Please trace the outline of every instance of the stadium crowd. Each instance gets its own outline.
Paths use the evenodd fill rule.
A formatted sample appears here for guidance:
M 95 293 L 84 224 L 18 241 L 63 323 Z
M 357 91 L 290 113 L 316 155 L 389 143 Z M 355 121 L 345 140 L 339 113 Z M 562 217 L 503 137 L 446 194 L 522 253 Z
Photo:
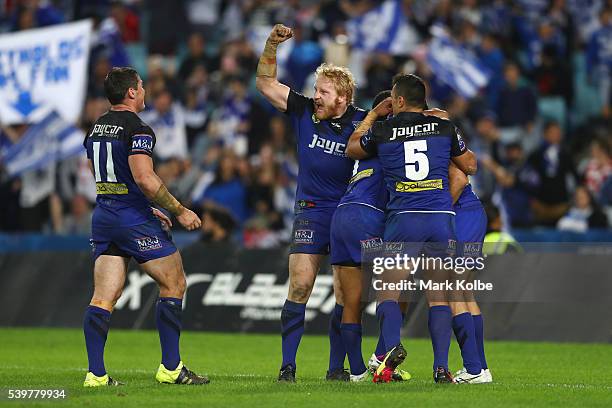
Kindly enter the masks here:
M 147 110 L 140 115 L 156 131 L 155 169 L 174 195 L 204 217 L 202 240 L 237 242 L 249 248 L 270 248 L 289 241 L 294 206 L 297 169 L 294 139 L 286 118 L 263 100 L 254 87 L 256 64 L 267 34 L 277 21 L 294 28 L 295 35 L 279 55 L 279 80 L 311 96 L 314 70 L 323 61 L 349 66 L 357 80 L 356 106 L 368 107 L 378 91 L 390 88 L 391 79 L 397 72 L 416 73 L 429 84 L 429 105 L 447 110 L 479 157 L 479 172 L 471 181 L 481 200 L 492 201 L 501 208 L 508 228 L 543 226 L 581 232 L 594 228 L 609 228 L 612 220 L 612 115 L 610 109 L 612 90 L 612 1 L 548 0 L 505 1 L 501 0 L 382 0 L 300 1 L 248 0 L 136 0 L 110 1 L 60 0 L 56 1 L 4 0 L 1 4 L 0 29 L 6 33 L 86 18 L 94 18 L 87 96 L 79 126 L 85 131 L 109 107 L 102 84 L 111 66 L 135 66 L 145 82 Z M 52 179 L 40 180 L 34 175 L 12 180 L 0 174 L 0 231 L 39 231 L 69 234 L 88 234 L 95 190 L 84 155 L 59 163 Z M 429 58 L 432 41 L 442 31 L 458 51 L 470 56 L 488 77 L 488 84 L 469 96 Z M 16 142 L 27 126 L 2 126 L 0 148 Z M 56 183 L 50 194 L 40 197 L 40 183 Z M 370 16 L 389 17 L 380 21 L 377 31 Z M 376 39 L 373 44 L 364 32 Z

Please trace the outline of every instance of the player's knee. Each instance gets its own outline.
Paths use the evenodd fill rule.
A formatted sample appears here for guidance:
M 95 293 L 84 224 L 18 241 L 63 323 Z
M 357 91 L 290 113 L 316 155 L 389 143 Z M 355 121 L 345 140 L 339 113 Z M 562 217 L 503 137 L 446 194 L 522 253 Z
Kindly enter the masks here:
M 312 287 L 311 283 L 307 281 L 294 281 L 296 282 L 291 282 L 290 287 L 290 291 L 289 296 L 290 300 L 301 303 L 303 303 L 307 301 L 309 297 Z

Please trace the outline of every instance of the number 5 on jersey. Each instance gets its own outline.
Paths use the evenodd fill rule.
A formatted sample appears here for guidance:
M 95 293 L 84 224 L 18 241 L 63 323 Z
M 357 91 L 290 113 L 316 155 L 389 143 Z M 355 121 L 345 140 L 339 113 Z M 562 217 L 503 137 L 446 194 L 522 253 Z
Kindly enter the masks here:
M 429 173 L 429 160 L 425 152 L 427 152 L 427 140 L 414 140 L 404 142 L 405 162 L 405 173 L 408 180 L 415 181 L 419 181 L 425 179 Z

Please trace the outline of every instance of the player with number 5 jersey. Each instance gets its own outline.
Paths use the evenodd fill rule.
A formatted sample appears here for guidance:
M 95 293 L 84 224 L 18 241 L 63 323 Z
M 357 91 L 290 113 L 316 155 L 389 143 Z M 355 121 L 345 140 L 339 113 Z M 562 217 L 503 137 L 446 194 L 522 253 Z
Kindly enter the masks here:
M 448 170 L 451 161 L 466 174 L 474 174 L 476 170 L 476 160 L 474 155 L 467 147 L 458 130 L 450 121 L 423 114 L 427 108 L 425 84 L 416 75 L 400 75 L 394 78 L 391 97 L 374 108 L 351 136 L 347 148 L 347 154 L 354 159 L 362 159 L 376 153 L 382 166 L 386 185 L 390 198 L 387 208 L 384 242 L 402 242 L 402 251 L 409 256 L 418 256 L 424 252 L 429 256 L 444 257 L 453 254 L 456 244 L 451 194 L 449 189 Z M 448 369 L 448 351 L 450 344 L 452 314 L 447 299 L 436 299 L 429 302 L 429 326 L 434 352 L 434 381 L 439 382 L 452 382 L 452 376 Z M 400 342 L 401 312 L 396 295 L 392 293 L 389 298 L 379 299 L 377 314 L 381 322 L 381 329 L 387 353 L 374 379 L 381 375 L 381 381 L 386 381 L 393 369 L 402 361 L 406 354 Z M 377 123 L 377 118 L 393 112 L 393 117 Z

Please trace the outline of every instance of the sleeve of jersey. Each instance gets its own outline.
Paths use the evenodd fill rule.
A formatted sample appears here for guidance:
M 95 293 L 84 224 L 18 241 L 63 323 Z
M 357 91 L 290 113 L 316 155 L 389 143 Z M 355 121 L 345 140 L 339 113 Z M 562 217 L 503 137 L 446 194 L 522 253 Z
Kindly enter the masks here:
M 361 136 L 360 141 L 360 145 L 362 149 L 370 155 L 376 155 L 377 151 L 377 147 L 375 141 L 373 140 L 373 136 L 372 129 L 369 129 L 366 133 Z
M 150 156 L 152 156 L 154 147 L 156 142 L 155 135 L 153 131 L 150 127 L 141 127 L 131 136 L 130 145 L 128 149 L 128 155 L 143 154 Z
M 453 133 L 451 137 L 451 156 L 454 157 L 459 156 L 465 153 L 468 149 L 460 130 L 456 126 Z
M 291 89 L 288 96 L 287 103 L 287 109 L 285 113 L 288 115 L 302 116 L 309 106 L 312 106 L 312 100 L 297 92 Z

